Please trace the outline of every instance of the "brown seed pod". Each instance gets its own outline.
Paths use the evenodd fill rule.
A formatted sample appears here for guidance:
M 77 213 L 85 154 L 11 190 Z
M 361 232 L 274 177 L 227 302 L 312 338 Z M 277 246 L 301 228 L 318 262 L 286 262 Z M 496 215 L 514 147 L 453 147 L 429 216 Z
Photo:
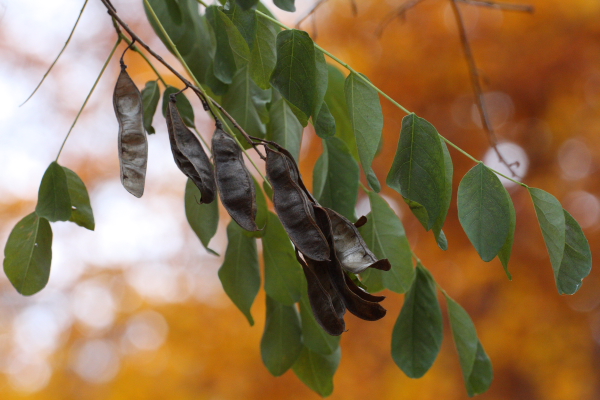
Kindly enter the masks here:
M 168 106 L 167 118 L 166 118 L 171 148 L 175 162 L 180 170 L 191 179 L 201 192 L 201 196 L 200 203 L 210 204 L 215 197 L 216 186 L 214 176 L 213 167 L 200 142 L 196 135 L 186 127 L 179 113 L 174 96 L 172 96 Z
M 330 255 L 331 261 L 322 262 L 306 259 L 307 264 L 316 272 L 322 282 L 325 280 L 319 274 L 328 274 L 329 278 L 341 297 L 347 309 L 353 314 L 362 319 L 372 321 L 383 318 L 387 312 L 381 305 L 376 302 L 367 300 L 350 289 L 347 284 L 343 270 L 334 250 L 332 250 Z M 331 249 L 334 249 L 333 238 L 333 233 L 331 227 L 331 223 L 327 211 L 321 207 L 315 205 L 314 209 L 315 215 L 315 219 L 317 223 L 326 237 Z
M 266 160 L 266 168 L 267 176 L 273 189 L 273 201 L 275 210 L 291 240 L 302 253 L 311 259 L 321 261 L 329 260 L 330 249 L 326 239 L 315 221 L 312 204 L 305 193 L 293 179 L 293 172 L 286 160 L 286 156 L 280 152 L 271 149 L 265 146 L 267 155 Z
M 386 296 L 379 296 L 373 295 L 367 292 L 358 286 L 348 275 L 344 273 L 344 278 L 349 289 L 363 299 L 372 302 L 380 302 L 384 300 Z
M 290 169 L 290 173 L 294 182 L 296 182 L 310 200 L 312 203 L 319 204 L 310 191 L 305 186 L 300 173 L 299 168 L 295 160 L 289 151 L 275 142 L 268 141 L 268 143 L 273 145 L 279 152 L 285 156 L 288 165 Z
M 296 258 L 301 265 L 307 280 L 308 297 L 314 317 L 321 327 L 329 334 L 336 337 L 345 331 L 345 322 L 343 318 L 345 313 L 346 309 L 337 292 L 329 280 L 324 281 L 320 280 L 316 273 L 300 256 L 296 249 Z M 324 283 L 327 289 L 323 287 Z
M 143 110 L 141 94 L 126 71 L 126 66 L 123 64 L 113 94 L 113 104 L 119 125 L 118 144 L 118 152 L 120 164 L 120 173 L 121 181 L 126 190 L 138 198 L 143 195 L 147 165 L 148 151 L 147 137 L 143 125 Z
M 245 166 L 241 148 L 233 138 L 221 129 L 217 128 L 212 139 L 212 149 L 215 168 L 216 181 L 222 203 L 229 214 L 243 229 L 250 231 L 259 231 L 255 221 L 257 210 L 255 187 L 251 174 Z
M 355 225 L 343 216 L 333 210 L 325 208 L 331 222 L 336 254 L 344 270 L 357 274 L 370 267 L 387 271 L 392 267 L 387 259 L 378 260 L 367 246 Z

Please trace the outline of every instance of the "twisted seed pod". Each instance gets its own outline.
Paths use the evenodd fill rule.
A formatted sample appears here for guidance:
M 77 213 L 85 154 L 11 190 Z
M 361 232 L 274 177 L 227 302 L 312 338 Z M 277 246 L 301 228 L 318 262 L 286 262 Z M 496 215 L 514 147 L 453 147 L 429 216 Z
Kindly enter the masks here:
M 331 222 L 336 254 L 344 270 L 357 274 L 370 267 L 386 271 L 390 270 L 391 265 L 387 259 L 378 260 L 367 246 L 355 225 L 343 216 L 333 210 L 325 208 Z
M 185 125 L 178 111 L 174 97 L 171 97 L 168 107 L 167 118 L 166 118 L 171 148 L 175 162 L 178 167 L 185 175 L 191 179 L 201 192 L 201 196 L 200 203 L 210 204 L 215 197 L 216 186 L 214 176 L 213 167 L 198 138 Z
M 148 149 L 147 137 L 143 125 L 143 110 L 141 94 L 126 71 L 126 66 L 122 65 L 113 94 L 113 104 L 119 125 L 118 144 L 118 152 L 120 164 L 120 175 L 122 184 L 128 192 L 139 198 L 143 195 L 147 165 Z
M 356 284 L 348 275 L 344 273 L 344 278 L 347 285 L 349 289 L 363 299 L 372 302 L 380 302 L 384 300 L 386 296 L 379 296 L 373 295 L 367 292 L 358 286 Z
M 250 231 L 255 231 L 259 230 L 255 222 L 257 210 L 255 187 L 250 173 L 245 166 L 242 154 L 242 150 L 235 140 L 221 129 L 217 128 L 212 139 L 212 144 L 213 158 L 215 165 L 216 182 L 218 187 L 221 200 L 223 205 L 231 217 L 244 229 Z
M 315 206 L 314 208 L 316 222 L 325 236 L 332 250 L 330 256 L 330 261 L 323 262 L 306 259 L 307 264 L 313 268 L 317 275 L 324 273 L 328 275 L 330 280 L 342 299 L 347 309 L 353 314 L 362 319 L 372 321 L 380 319 L 384 317 L 386 313 L 386 309 L 376 302 L 367 300 L 350 289 L 347 284 L 343 270 L 334 250 L 333 237 L 330 220 L 327 211 L 319 206 Z M 320 277 L 320 281 L 323 282 L 324 278 Z
M 329 260 L 330 249 L 326 239 L 315 221 L 312 205 L 306 194 L 293 179 L 293 172 L 286 160 L 286 156 L 280 152 L 265 147 L 267 155 L 266 164 L 267 177 L 273 188 L 273 201 L 275 210 L 291 240 L 301 253 L 314 260 L 322 261 Z
M 346 309 L 337 292 L 329 280 L 322 282 L 319 278 L 316 273 L 299 255 L 296 249 L 296 258 L 301 265 L 307 280 L 308 297 L 314 317 L 321 327 L 329 334 L 336 337 L 345 331 L 345 322 L 343 318 Z M 327 289 L 323 288 L 323 283 L 327 285 Z

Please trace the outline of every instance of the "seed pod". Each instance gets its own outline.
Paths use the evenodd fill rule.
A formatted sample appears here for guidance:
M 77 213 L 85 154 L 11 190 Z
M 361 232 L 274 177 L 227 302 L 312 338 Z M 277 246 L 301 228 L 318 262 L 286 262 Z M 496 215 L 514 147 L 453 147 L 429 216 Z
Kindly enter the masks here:
M 367 223 L 367 217 L 363 215 L 354 223 L 354 226 L 357 228 L 359 228 Z
M 147 165 L 148 149 L 147 137 L 144 129 L 142 99 L 140 92 L 126 71 L 126 66 L 123 65 L 113 93 L 113 104 L 119 125 L 118 144 L 118 152 L 120 164 L 120 175 L 122 184 L 128 192 L 139 198 L 143 195 Z
M 290 169 L 290 173 L 294 182 L 296 182 L 310 200 L 312 203 L 319 204 L 310 191 L 305 186 L 300 173 L 299 168 L 295 160 L 289 151 L 283 147 L 274 142 L 268 142 L 276 147 L 279 152 L 285 156 L 288 165 Z
M 372 302 L 380 302 L 384 300 L 386 296 L 379 296 L 373 295 L 367 292 L 358 286 L 348 275 L 344 273 L 344 278 L 347 285 L 349 289 L 363 299 Z
M 330 218 L 336 254 L 344 270 L 357 274 L 369 267 L 379 269 L 386 271 L 390 270 L 391 265 L 387 259 L 378 260 L 368 247 L 354 224 L 338 213 L 328 208 L 324 208 Z
M 330 261 L 321 262 L 306 259 L 307 264 L 312 267 L 318 277 L 322 270 L 326 273 L 341 297 L 347 309 L 353 314 L 362 319 L 373 321 L 383 318 L 387 312 L 381 305 L 376 302 L 366 300 L 361 296 L 354 292 L 348 287 L 343 270 L 334 250 L 332 250 L 330 256 Z M 316 222 L 327 239 L 331 249 L 334 249 L 333 238 L 333 233 L 331 227 L 331 223 L 327 211 L 319 206 L 315 206 L 314 209 Z M 321 277 L 319 277 L 321 282 L 325 280 Z
M 273 188 L 273 202 L 277 213 L 287 233 L 300 252 L 313 260 L 324 261 L 329 259 L 330 249 L 325 237 L 315 222 L 312 204 L 304 192 L 293 179 L 291 170 L 284 155 L 265 146 L 267 155 L 266 164 L 267 177 Z
M 314 270 L 301 258 L 296 249 L 296 258 L 301 265 L 307 280 L 308 297 L 314 317 L 321 327 L 329 334 L 336 337 L 345 331 L 345 322 L 343 318 L 346 310 L 344 305 L 330 281 L 326 290 Z
M 212 139 L 212 144 L 213 158 L 215 165 L 216 182 L 218 187 L 221 200 L 223 205 L 231 217 L 244 229 L 250 231 L 259 231 L 255 221 L 257 210 L 255 187 L 250 173 L 245 166 L 242 154 L 242 150 L 235 140 L 221 129 L 217 128 Z
M 200 142 L 196 135 L 186 127 L 178 111 L 174 97 L 171 97 L 168 107 L 168 111 L 166 120 L 168 129 L 171 148 L 174 158 L 176 164 L 181 171 L 194 182 L 200 191 L 201 195 L 200 203 L 210 204 L 215 197 L 216 186 L 214 176 L 213 167 Z

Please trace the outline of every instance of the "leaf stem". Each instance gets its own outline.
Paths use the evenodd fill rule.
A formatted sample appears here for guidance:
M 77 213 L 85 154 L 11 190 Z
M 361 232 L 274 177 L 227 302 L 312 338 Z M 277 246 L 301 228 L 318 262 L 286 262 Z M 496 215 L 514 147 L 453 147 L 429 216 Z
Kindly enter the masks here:
M 121 41 L 120 36 L 115 43 L 99 74 L 86 98 L 74 120 L 59 150 L 56 159 L 57 162 L 66 142 L 85 107 L 87 103 L 95 89 L 99 81 L 108 65 Z
M 73 27 L 66 41 L 61 50 L 46 72 L 43 76 L 41 80 L 33 91 L 30 95 L 19 107 L 22 106 L 30 100 L 41 86 L 49 74 L 68 45 L 80 20 L 86 6 L 89 0 L 85 0 L 83 5 Z

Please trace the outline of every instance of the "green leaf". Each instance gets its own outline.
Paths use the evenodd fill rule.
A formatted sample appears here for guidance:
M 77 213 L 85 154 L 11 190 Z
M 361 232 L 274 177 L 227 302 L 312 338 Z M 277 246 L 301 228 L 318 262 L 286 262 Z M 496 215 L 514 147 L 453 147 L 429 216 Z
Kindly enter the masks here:
M 255 11 L 252 9 L 247 9 L 245 10 L 234 3 L 230 3 L 230 9 L 224 9 L 224 13 L 228 16 L 240 33 L 246 42 L 249 49 L 252 49 L 255 41 L 257 30 L 257 19 Z
M 333 209 L 352 221 L 356 220 L 355 213 L 355 208 L 358 197 L 358 185 L 360 177 L 360 172 L 358 164 L 351 155 L 346 145 L 341 139 L 335 137 L 331 137 L 323 141 L 323 153 L 317 161 L 313 173 L 313 190 L 315 198 L 324 206 Z
M 299 160 L 303 132 L 303 128 L 286 101 L 282 97 L 273 103 L 269 110 L 269 123 L 267 127 L 267 139 L 274 141 L 287 149 L 298 163 L 300 159 Z
M 4 250 L 4 270 L 7 277 L 18 292 L 23 295 L 33 295 L 45 287 L 49 278 L 52 254 L 52 232 L 49 222 L 44 218 L 39 217 L 36 213 L 31 213 L 18 222 L 10 234 Z
M 299 301 L 305 288 L 303 272 L 296 259 L 293 246 L 278 217 L 273 213 L 269 211 L 266 232 L 262 240 L 263 246 L 263 253 L 265 273 L 265 290 L 268 295 L 281 304 L 290 306 Z
M 345 76 L 338 68 L 328 64 L 328 88 L 325 97 L 325 101 L 331 114 L 334 118 L 335 124 L 335 135 L 345 142 L 354 158 L 358 161 L 358 151 L 352 126 L 350 120 L 350 116 L 346 102 L 345 91 Z M 319 125 L 321 115 L 317 119 L 317 125 Z
M 325 332 L 315 319 L 308 299 L 306 289 L 301 296 L 300 311 L 302 323 L 302 333 L 304 345 L 310 350 L 319 354 L 328 355 L 333 354 L 339 347 L 340 340 L 341 336 L 332 336 Z
M 486 392 L 490 386 L 493 380 L 493 370 L 491 361 L 484 349 L 480 341 L 478 341 L 475 362 L 473 366 L 472 372 L 466 385 L 469 396 L 473 397 L 474 396 Z
M 312 351 L 306 347 L 304 347 L 298 359 L 294 365 L 293 370 L 300 380 L 311 389 L 323 397 L 329 396 L 333 391 L 333 377 L 339 365 L 341 358 L 341 348 L 338 347 L 334 353 L 329 355 L 323 355 Z
M 556 277 L 559 271 L 565 248 L 566 230 L 565 214 L 559 201 L 552 195 L 540 189 L 534 188 L 529 188 L 529 192 L 532 198 L 537 216 L 548 251 L 553 269 Z
M 266 90 L 270 88 L 270 77 L 276 64 L 276 36 L 280 29 L 278 26 L 265 18 L 258 18 L 257 21 L 255 42 L 251 52 L 249 66 L 251 75 L 253 79 L 259 87 Z
M 72 209 L 70 220 L 78 225 L 93 231 L 95 228 L 95 223 L 88 193 L 84 183 L 75 172 L 65 167 L 62 167 L 66 175 L 69 195 Z
M 559 269 L 555 273 L 558 290 L 560 294 L 574 294 L 581 287 L 582 281 L 590 272 L 592 267 L 592 257 L 589 244 L 578 222 L 564 209 L 566 229 L 566 237 L 563 257 Z
M 214 32 L 216 43 L 216 47 L 212 69 L 215 77 L 226 84 L 230 84 L 237 69 L 236 60 L 230 42 L 225 20 L 232 22 L 225 16 L 225 19 L 221 18 L 222 11 L 216 6 L 212 5 L 206 8 L 206 16 Z
M 227 227 L 228 244 L 224 261 L 218 272 L 219 278 L 227 295 L 246 317 L 252 326 L 254 322 L 250 309 L 259 290 L 261 282 L 259 265 L 256 244 L 256 239 L 244 235 L 243 229 L 232 220 Z
M 314 110 L 312 113 L 313 118 L 316 118 L 318 116 L 323 103 L 328 86 L 328 74 L 329 74 L 327 65 L 323 51 L 315 47 L 315 91 Z
M 335 135 L 336 131 L 336 124 L 335 119 L 331 113 L 328 106 L 326 102 L 324 101 L 321 106 L 318 116 L 315 120 L 313 115 L 313 123 L 316 134 L 320 137 L 324 139 Z
M 247 10 L 255 6 L 259 1 L 260 0 L 236 0 L 236 2 L 243 10 Z
M 445 176 L 446 178 L 444 151 L 438 133 L 434 126 L 424 119 L 419 117 L 413 113 L 403 118 L 399 144 L 398 149 L 386 181 L 388 185 L 409 200 L 423 206 L 427 214 L 425 229 L 430 230 L 436 223 L 446 204 L 446 191 Z M 419 220 L 424 218 L 416 214 Z M 412 204 L 411 209 L 418 207 Z
M 384 287 L 398 293 L 404 293 L 410 288 L 415 276 L 410 245 L 406 237 L 405 231 L 401 221 L 385 200 L 377 193 L 369 192 L 369 198 L 371 206 L 371 211 L 368 216 L 368 222 L 359 229 L 367 245 L 379 259 L 386 258 L 391 262 L 391 271 L 382 271 L 369 268 L 362 273 L 363 283 L 373 292 L 382 290 Z
M 210 253 L 214 255 L 218 256 L 220 255 L 208 247 L 211 240 L 217 231 L 219 219 L 219 209 L 217 200 L 207 204 L 200 204 L 201 193 L 195 184 L 189 178 L 186 183 L 184 200 L 185 206 L 185 212 L 188 223 L 201 242 L 205 249 Z
M 214 53 L 214 46 L 206 19 L 199 14 L 198 4 L 196 0 L 149 0 L 150 4 L 170 38 L 196 78 L 202 83 L 206 83 L 206 77 L 213 74 L 210 68 Z M 154 19 L 145 3 L 144 7 L 147 17 L 155 32 L 171 53 L 175 53 L 164 36 L 161 29 Z
M 217 14 L 223 23 L 222 25 L 218 25 L 220 29 L 225 29 L 234 58 L 236 66 L 238 69 L 248 64 L 250 60 L 250 48 L 245 36 L 231 19 L 219 7 Z M 254 32 L 248 32 L 249 28 L 247 26 L 245 30 L 249 40 L 253 41 L 255 34 L 255 26 L 254 28 Z M 252 10 L 247 13 L 254 13 Z M 239 20 L 237 24 L 241 24 Z
M 448 303 L 448 310 L 453 337 L 457 349 L 465 383 L 469 396 L 473 396 L 487 391 L 493 379 L 493 372 L 491 363 L 477 336 L 476 328 L 467 312 L 456 302 L 445 293 L 445 296 Z
M 354 134 L 358 148 L 359 157 L 371 188 L 377 192 L 381 190 L 380 184 L 372 168 L 372 163 L 378 149 L 379 144 L 382 139 L 383 121 L 383 115 L 378 93 L 373 87 L 369 85 L 356 73 L 352 73 L 346 78 L 345 85 L 345 95 Z
M 60 165 L 56 162 L 52 162 L 43 175 L 38 194 L 38 201 L 35 212 L 39 216 L 53 222 L 60 221 L 68 221 L 71 217 L 72 212 L 71 203 L 66 173 Z
M 396 364 L 411 378 L 420 378 L 428 371 L 437 357 L 440 350 L 443 337 L 443 323 L 441 309 L 438 301 L 435 281 L 429 272 L 422 265 L 418 264 L 416 275 L 412 286 L 406 295 L 404 304 L 394 327 L 392 337 L 392 356 Z
M 255 187 L 257 210 L 255 221 L 259 229 L 258 231 L 243 231 L 247 236 L 257 238 L 261 238 L 265 236 L 266 232 L 266 227 L 268 224 L 268 216 L 269 212 L 267 203 L 261 186 L 253 176 L 253 180 Z
M 460 222 L 471 242 L 483 260 L 487 262 L 492 260 L 500 251 L 506 242 L 510 231 L 510 201 L 502 184 L 496 175 L 487 167 L 480 163 L 467 172 L 461 181 L 458 190 L 458 213 Z
M 307 118 L 311 115 L 315 108 L 316 86 L 316 72 L 314 43 L 308 34 L 303 31 L 293 29 L 291 30 L 284 30 L 277 35 L 276 45 L 277 51 L 277 59 L 275 67 L 271 77 L 271 83 L 281 94 L 281 95 L 293 105 Z
M 509 280 L 512 280 L 512 276 L 509 270 L 508 266 L 512 251 L 512 247 L 514 242 L 514 235 L 516 227 L 516 212 L 511 198 L 509 194 L 506 190 L 505 192 L 507 197 L 509 201 L 509 216 L 510 220 L 509 231 L 506 241 L 504 245 L 498 254 L 498 258 L 499 258 L 502 264 L 506 274 Z
M 249 135 L 260 137 L 265 137 L 266 131 L 266 127 L 265 123 L 268 119 L 268 111 L 266 106 L 271 98 L 271 92 L 268 90 L 263 90 L 258 87 L 251 78 L 249 72 L 248 67 L 244 66 L 237 71 L 233 79 L 228 91 L 222 98 L 222 105 Z M 241 134 L 235 130 L 237 136 L 246 149 L 249 145 Z
M 296 10 L 294 2 L 296 0 L 273 0 L 273 3 L 279 8 L 285 11 L 291 12 L 295 12 Z
M 176 104 L 177 108 L 185 124 L 189 127 L 195 127 L 194 118 L 195 120 L 193 108 L 191 104 L 183 92 L 176 96 Z M 168 104 L 170 100 L 170 95 L 178 92 L 181 90 L 169 85 L 164 92 L 163 96 L 162 105 L 162 112 L 165 119 L 167 115 Z
M 266 320 L 264 332 L 261 341 L 261 353 L 263 362 L 271 374 L 275 376 L 280 376 L 293 366 L 297 360 L 303 348 L 300 322 L 300 318 L 295 305 L 283 305 L 266 295 Z
M 160 92 L 159 87 L 157 81 L 148 81 L 145 86 L 141 93 L 142 97 L 143 109 L 143 119 L 144 127 L 148 134 L 154 134 L 155 130 L 152 125 L 152 121 L 157 108 L 158 102 L 160 98 Z

